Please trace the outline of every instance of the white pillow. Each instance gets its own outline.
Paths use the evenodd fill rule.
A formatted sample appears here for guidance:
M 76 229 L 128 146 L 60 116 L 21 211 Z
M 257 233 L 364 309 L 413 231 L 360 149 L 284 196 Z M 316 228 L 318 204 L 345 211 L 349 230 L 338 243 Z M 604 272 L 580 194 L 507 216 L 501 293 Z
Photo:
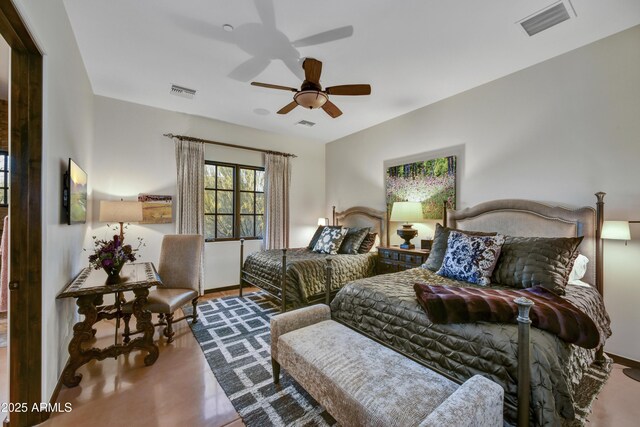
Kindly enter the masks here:
M 579 254 L 576 259 L 573 266 L 568 279 L 568 284 L 573 284 L 581 279 L 585 276 L 589 260 L 585 255 Z

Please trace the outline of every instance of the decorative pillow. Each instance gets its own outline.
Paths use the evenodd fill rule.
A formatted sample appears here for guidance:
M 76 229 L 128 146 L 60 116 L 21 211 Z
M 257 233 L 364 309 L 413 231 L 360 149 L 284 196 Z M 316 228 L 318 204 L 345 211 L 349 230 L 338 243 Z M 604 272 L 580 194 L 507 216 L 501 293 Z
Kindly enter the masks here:
M 578 254 L 577 249 L 584 237 L 568 238 L 516 237 L 507 236 L 502 249 L 502 253 L 493 275 L 493 281 L 503 285 L 518 288 L 527 288 L 535 286 L 542 286 L 560 295 L 564 295 L 564 290 L 574 262 Z
M 349 228 L 347 233 L 337 253 L 344 254 L 357 254 L 360 246 L 368 234 L 371 229 L 369 226 L 364 228 Z
M 316 252 L 321 253 L 331 254 L 335 255 L 340 247 L 347 233 L 348 229 L 344 228 L 339 228 L 325 227 L 320 236 L 313 250 Z
M 376 241 L 377 233 L 368 233 L 358 249 L 358 254 L 362 254 L 370 252 L 373 247 L 374 246 Z
M 504 240 L 504 236 L 500 235 L 492 236 L 470 236 L 461 232 L 451 230 L 449 234 L 448 245 L 441 268 L 435 273 L 441 276 L 485 286 L 491 284 L 491 275 L 496 265 Z
M 421 267 L 435 271 L 439 270 L 442 264 L 448 244 L 449 233 L 452 231 L 457 231 L 472 236 L 494 236 L 498 233 L 490 233 L 471 231 L 463 231 L 441 226 L 438 222 L 434 235 L 434 238 L 429 256 L 426 261 Z
M 568 283 L 573 284 L 580 281 L 585 275 L 587 270 L 587 266 L 589 259 L 585 256 L 579 253 L 576 258 L 571 271 L 568 278 Z
M 323 231 L 326 226 L 324 226 L 320 225 L 316 230 L 307 248 L 311 250 L 314 250 L 314 248 Z M 330 228 L 334 228 L 339 229 L 343 227 L 339 226 L 327 226 Z

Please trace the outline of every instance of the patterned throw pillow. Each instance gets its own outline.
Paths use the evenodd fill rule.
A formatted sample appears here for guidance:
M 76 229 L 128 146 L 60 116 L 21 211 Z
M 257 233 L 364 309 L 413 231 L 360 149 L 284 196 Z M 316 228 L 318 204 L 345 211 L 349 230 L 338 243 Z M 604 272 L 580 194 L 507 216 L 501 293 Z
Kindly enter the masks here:
M 325 227 L 325 226 L 320 225 L 316 230 L 307 248 L 311 250 L 314 250 L 314 248 L 321 234 Z M 327 226 L 327 227 L 339 229 L 342 226 Z
M 340 247 L 349 229 L 343 228 L 335 228 L 325 227 L 320 236 L 314 248 L 314 252 L 330 254 L 335 255 Z
M 373 247 L 374 246 L 376 241 L 377 233 L 368 233 L 368 234 L 361 244 L 358 250 L 359 255 L 360 254 L 364 254 L 370 252 Z
M 357 254 L 359 248 L 371 229 L 369 226 L 364 228 L 349 228 L 347 234 L 344 239 L 337 253 L 344 254 Z
M 442 226 L 438 223 L 435 230 L 433 243 L 428 257 L 426 261 L 421 267 L 424 268 L 434 271 L 434 272 L 440 269 L 447 249 L 449 235 L 451 231 L 457 231 L 472 236 L 494 236 L 498 233 L 492 232 L 484 232 L 461 230 L 454 229 Z
M 500 235 L 492 236 L 470 236 L 460 232 L 455 231 L 451 231 L 449 235 L 447 248 L 442 265 L 436 274 L 453 279 L 469 282 L 483 286 L 488 286 L 491 282 L 491 276 L 497 262 L 504 240 L 504 236 Z

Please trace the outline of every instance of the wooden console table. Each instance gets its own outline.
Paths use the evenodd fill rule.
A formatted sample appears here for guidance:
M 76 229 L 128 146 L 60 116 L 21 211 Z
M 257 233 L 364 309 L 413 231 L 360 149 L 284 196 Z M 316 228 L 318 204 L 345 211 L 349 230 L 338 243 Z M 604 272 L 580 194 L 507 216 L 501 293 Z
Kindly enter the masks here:
M 91 267 L 84 268 L 80 273 L 57 297 L 59 299 L 72 297 L 77 299 L 78 313 L 85 318 L 73 326 L 74 335 L 68 347 L 70 359 L 62 374 L 62 382 L 66 387 L 76 387 L 82 378 L 82 374 L 76 374 L 76 369 L 94 359 L 99 360 L 128 353 L 136 348 L 148 352 L 144 359 L 145 366 L 151 366 L 158 358 L 159 350 L 153 340 L 154 328 L 151 318 L 151 313 L 144 309 L 150 287 L 160 285 L 160 279 L 152 263 L 125 264 L 121 272 L 122 281 L 115 285 L 105 285 L 107 274 L 102 270 L 95 270 Z M 117 337 L 117 327 L 115 343 L 107 348 L 83 348 L 83 344 L 92 340 L 96 332 L 92 326 L 100 320 L 118 318 L 122 317 L 119 294 L 126 291 L 133 291 L 135 298 L 132 309 L 136 322 L 137 330 L 143 332 L 143 335 L 125 344 L 119 344 Z M 104 294 L 115 294 L 116 303 L 112 306 L 102 306 Z

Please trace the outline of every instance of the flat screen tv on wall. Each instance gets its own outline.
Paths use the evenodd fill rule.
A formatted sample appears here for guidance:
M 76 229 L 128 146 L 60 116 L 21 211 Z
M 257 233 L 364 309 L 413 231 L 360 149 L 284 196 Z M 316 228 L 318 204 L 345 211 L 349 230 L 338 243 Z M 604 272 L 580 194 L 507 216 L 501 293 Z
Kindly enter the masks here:
M 63 194 L 63 204 L 67 216 L 68 224 L 86 223 L 87 209 L 87 173 L 81 168 L 70 158 L 67 172 L 65 175 L 65 186 Z

